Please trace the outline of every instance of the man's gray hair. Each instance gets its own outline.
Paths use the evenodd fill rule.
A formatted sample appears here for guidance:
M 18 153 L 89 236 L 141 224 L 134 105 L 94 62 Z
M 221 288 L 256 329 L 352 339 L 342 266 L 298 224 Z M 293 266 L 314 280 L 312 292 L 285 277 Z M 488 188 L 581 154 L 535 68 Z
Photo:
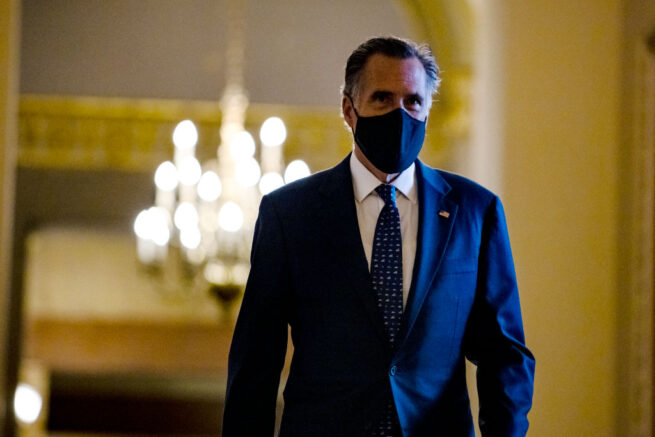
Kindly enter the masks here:
M 363 43 L 352 52 L 347 61 L 345 71 L 345 80 L 342 89 L 342 93 L 354 99 L 357 98 L 361 84 L 361 76 L 366 63 L 371 56 L 375 54 L 380 54 L 399 59 L 416 58 L 421 62 L 425 70 L 426 78 L 427 92 L 430 96 L 437 93 L 440 82 L 439 73 L 439 68 L 430 48 L 427 44 L 418 44 L 410 40 L 402 39 L 395 37 L 389 36 L 387 37 L 378 37 L 370 39 Z

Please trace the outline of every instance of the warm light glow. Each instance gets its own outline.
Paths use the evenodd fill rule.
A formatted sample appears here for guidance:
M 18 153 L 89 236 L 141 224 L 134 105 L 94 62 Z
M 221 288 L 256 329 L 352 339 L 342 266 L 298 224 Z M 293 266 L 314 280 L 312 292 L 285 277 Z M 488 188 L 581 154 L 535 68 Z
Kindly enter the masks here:
M 235 175 L 238 182 L 242 185 L 248 187 L 256 185 L 260 178 L 261 174 L 261 170 L 259 164 L 255 158 L 250 157 L 238 163 L 235 169 Z
M 238 161 L 255 156 L 254 155 L 256 146 L 254 140 L 252 136 L 248 131 L 242 130 L 236 134 L 230 142 L 230 153 L 233 158 Z
M 221 127 L 221 139 L 226 142 L 219 151 L 220 163 L 215 159 L 200 164 L 195 152 L 199 137 L 198 127 L 190 120 L 183 120 L 176 125 L 172 135 L 175 146 L 174 159 L 161 163 L 154 175 L 156 190 L 155 206 L 140 212 L 134 222 L 134 231 L 137 237 L 137 254 L 142 263 L 153 265 L 164 265 L 171 240 L 183 249 L 185 262 L 201 265 L 207 264 L 205 274 L 212 277 L 212 282 L 235 281 L 239 283 L 246 281 L 249 270 L 248 262 L 241 263 L 242 249 L 239 244 L 248 242 L 250 236 L 238 234 L 244 231 L 248 233 L 252 230 L 251 215 L 259 196 L 255 188 L 265 195 L 289 182 L 305 177 L 311 173 L 307 164 L 300 160 L 291 162 L 284 171 L 282 147 L 287 137 L 287 130 L 282 119 L 278 117 L 271 117 L 265 120 L 258 133 L 264 149 L 258 150 L 260 142 L 244 129 L 242 117 L 226 117 Z M 226 255 L 229 260 L 228 265 L 209 264 Z M 237 233 L 230 237 L 227 233 Z
M 170 239 L 170 231 L 169 227 L 170 217 L 168 212 L 166 209 L 159 207 L 151 207 L 149 210 L 149 215 L 151 218 L 151 222 L 150 239 L 159 246 L 166 246 Z
M 287 133 L 284 123 L 279 117 L 269 117 L 262 125 L 260 131 L 260 138 L 264 146 L 280 146 L 285 141 Z
M 233 266 L 232 271 L 232 279 L 234 283 L 241 284 L 246 284 L 250 269 L 250 265 L 248 264 L 241 263 Z
M 188 156 L 180 163 L 180 167 L 178 173 L 179 180 L 182 184 L 187 185 L 195 185 L 199 180 L 202 174 L 202 170 L 200 164 L 196 158 L 192 156 Z
M 197 189 L 198 194 L 202 200 L 209 202 L 213 202 L 219 198 L 222 192 L 222 185 L 219 176 L 215 172 L 211 171 L 207 171 L 202 175 L 198 184 Z
M 221 261 L 215 260 L 207 263 L 203 271 L 205 279 L 210 283 L 219 284 L 229 283 L 244 284 L 246 283 L 250 269 L 250 265 L 245 263 L 239 263 L 229 266 L 224 265 Z
M 149 215 L 148 210 L 142 210 L 137 216 L 134 223 L 134 232 L 136 233 L 137 237 L 145 240 L 150 239 L 150 230 Z
M 157 168 L 154 179 L 156 185 L 160 190 L 169 192 L 174 190 L 177 186 L 178 182 L 177 175 L 177 170 L 174 164 L 170 161 L 165 161 Z
M 279 173 L 273 172 L 262 175 L 259 185 L 260 192 L 265 195 L 280 187 L 284 185 L 284 181 L 282 177 Z
M 134 231 L 139 238 L 145 240 L 152 241 L 160 246 L 165 246 L 168 242 L 170 238 L 170 232 L 168 224 L 168 213 L 164 208 L 156 207 L 152 207 L 147 210 L 143 210 L 138 214 L 134 224 Z
M 32 424 L 37 420 L 41 412 L 43 404 L 42 396 L 39 393 L 34 387 L 24 383 L 19 383 L 14 394 L 14 411 L 18 420 L 26 424 Z
M 244 218 L 243 213 L 240 207 L 236 203 L 229 201 L 224 204 L 221 208 L 219 212 L 218 219 L 219 224 L 221 228 L 228 232 L 235 232 L 241 229 L 243 225 Z
M 224 283 L 228 282 L 228 275 L 227 270 L 221 262 L 217 261 L 213 261 L 206 264 L 204 271 L 204 276 L 207 281 L 211 283 L 218 284 Z
M 199 245 L 198 247 L 188 250 L 186 253 L 187 260 L 192 263 L 197 265 L 201 265 L 207 255 L 203 247 Z
M 305 177 L 310 175 L 310 170 L 307 164 L 302 160 L 295 160 L 288 164 L 284 174 L 284 179 L 285 183 L 289 183 L 294 181 Z
M 188 227 L 182 229 L 180 233 L 180 241 L 183 246 L 188 249 L 196 249 L 200 245 L 201 239 L 201 233 L 197 228 L 193 227 Z
M 174 214 L 174 223 L 177 228 L 181 230 L 197 228 L 199 221 L 199 216 L 197 211 L 193 204 L 189 202 L 182 202 L 177 208 Z
M 190 120 L 185 120 L 178 123 L 173 133 L 173 142 L 176 148 L 181 150 L 192 149 L 196 145 L 198 138 L 198 132 L 196 127 L 194 123 Z
M 218 224 L 216 215 L 213 210 L 205 208 L 201 208 L 199 216 L 199 225 L 202 230 L 206 232 L 213 232 L 217 230 Z

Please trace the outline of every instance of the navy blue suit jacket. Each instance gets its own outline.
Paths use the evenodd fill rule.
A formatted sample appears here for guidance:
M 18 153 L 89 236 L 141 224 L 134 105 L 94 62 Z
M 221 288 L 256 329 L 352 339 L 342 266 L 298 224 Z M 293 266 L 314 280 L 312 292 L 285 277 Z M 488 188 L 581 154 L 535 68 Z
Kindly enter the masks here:
M 366 436 L 377 422 L 387 392 L 392 391 L 404 436 L 473 436 L 473 426 L 465 378 L 465 358 L 476 364 L 480 411 L 479 423 L 484 436 L 524 436 L 533 390 L 534 358 L 525 345 L 516 280 L 503 210 L 499 199 L 489 191 L 462 177 L 428 167 L 416 161 L 419 202 L 419 229 L 413 278 L 399 339 L 394 351 L 390 348 L 370 282 L 369 272 L 359 230 L 348 158 L 335 167 L 286 186 L 262 198 L 251 256 L 251 270 L 231 346 L 223 427 L 223 436 L 273 436 L 276 399 L 290 325 L 294 351 L 284 395 L 284 407 L 280 436 Z

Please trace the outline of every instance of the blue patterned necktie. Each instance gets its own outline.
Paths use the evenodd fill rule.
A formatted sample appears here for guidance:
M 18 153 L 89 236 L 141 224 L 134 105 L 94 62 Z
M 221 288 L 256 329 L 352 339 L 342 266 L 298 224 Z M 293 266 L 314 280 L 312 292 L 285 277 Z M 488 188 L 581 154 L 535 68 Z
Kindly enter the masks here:
M 403 301 L 402 290 L 403 286 L 402 273 L 402 241 L 399 212 L 395 200 L 395 187 L 387 184 L 380 184 L 375 190 L 385 203 L 379 215 L 376 226 L 371 259 L 371 273 L 372 287 L 376 293 L 378 306 L 383 316 L 385 327 L 390 344 L 394 347 L 398 331 L 400 327 L 403 308 Z M 391 396 L 387 401 L 384 414 L 372 436 L 400 436 L 398 420 L 393 400 Z

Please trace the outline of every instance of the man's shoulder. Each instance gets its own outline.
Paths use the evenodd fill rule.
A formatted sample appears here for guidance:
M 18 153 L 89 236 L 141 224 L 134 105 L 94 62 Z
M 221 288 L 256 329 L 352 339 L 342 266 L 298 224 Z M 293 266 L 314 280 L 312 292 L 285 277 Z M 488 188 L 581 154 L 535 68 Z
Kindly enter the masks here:
M 345 168 L 343 162 L 329 169 L 323 170 L 303 178 L 287 184 L 266 195 L 267 200 L 283 208 L 296 210 L 307 207 L 320 197 L 322 193 L 329 193 L 330 191 L 348 186 L 352 187 L 349 170 Z
M 477 203 L 488 204 L 499 197 L 494 192 L 475 181 L 459 174 L 444 170 L 430 167 L 422 163 L 421 168 L 423 175 L 427 181 L 437 185 L 442 184 L 444 190 L 448 197 L 456 201 L 472 202 Z
M 292 198 L 301 195 L 318 192 L 324 184 L 329 179 L 333 176 L 334 168 L 329 168 L 331 169 L 323 170 L 289 183 L 277 189 L 269 194 L 269 196 L 277 200 L 278 199 Z

